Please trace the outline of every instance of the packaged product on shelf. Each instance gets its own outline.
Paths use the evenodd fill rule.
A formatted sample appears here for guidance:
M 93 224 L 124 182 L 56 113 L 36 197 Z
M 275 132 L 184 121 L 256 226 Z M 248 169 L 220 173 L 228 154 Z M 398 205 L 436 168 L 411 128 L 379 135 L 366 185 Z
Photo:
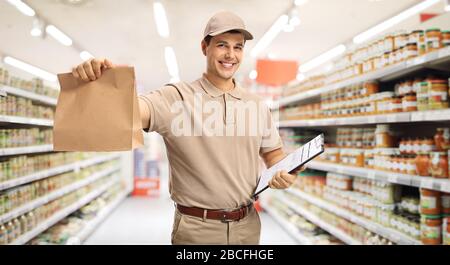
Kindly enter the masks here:
M 431 155 L 431 159 L 430 168 L 431 176 L 435 178 L 448 178 L 448 157 L 446 152 L 432 152 Z
M 442 48 L 442 34 L 440 29 L 438 28 L 431 28 L 427 30 L 426 31 L 426 42 L 427 52 L 431 52 L 439 49 Z
M 443 245 L 450 245 L 450 215 L 448 215 L 443 218 L 443 228 L 442 232 L 443 238 Z
M 7 148 L 29 146 L 34 145 L 51 144 L 53 141 L 53 136 L 52 129 L 42 129 L 34 128 L 32 129 L 0 129 L 0 148 Z
M 438 191 L 430 190 L 421 188 L 420 191 L 421 194 L 420 199 L 421 205 L 420 209 L 420 213 L 424 215 L 440 215 L 441 213 L 441 193 Z
M 429 92 L 428 99 L 428 109 L 433 110 L 445 109 L 449 107 L 448 96 L 448 87 L 447 80 L 445 79 L 428 79 L 428 94 Z
M 0 97 L 0 115 L 16 116 L 23 117 L 35 118 L 48 119 L 54 119 L 54 109 L 50 107 L 46 107 L 33 104 L 32 100 L 24 98 L 9 95 L 6 97 Z
M 436 151 L 446 151 L 450 149 L 450 128 L 437 128 L 437 131 L 434 137 L 435 144 L 436 148 Z
M 5 68 L 0 67 L 0 84 L 1 84 L 5 85 L 9 83 L 9 74 L 8 70 L 4 69 Z
M 378 124 L 375 132 L 376 136 L 376 147 L 381 148 L 390 148 L 394 147 L 395 141 L 395 136 L 393 131 L 391 130 L 389 125 L 383 125 L 379 125 Z
M 442 193 L 441 196 L 441 201 L 442 213 L 446 215 L 450 215 L 450 193 Z
M 439 215 L 422 215 L 421 218 L 421 240 L 423 244 L 428 245 L 440 245 L 442 242 L 442 217 Z

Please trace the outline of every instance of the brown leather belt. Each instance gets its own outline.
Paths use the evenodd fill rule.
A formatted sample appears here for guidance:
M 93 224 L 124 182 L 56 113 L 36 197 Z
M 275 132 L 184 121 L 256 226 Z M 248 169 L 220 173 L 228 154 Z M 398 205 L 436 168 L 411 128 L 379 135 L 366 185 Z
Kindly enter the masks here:
M 180 212 L 180 213 L 201 218 L 211 219 L 215 220 L 219 220 L 223 222 L 228 222 L 239 221 L 247 216 L 253 204 L 250 204 L 237 209 L 228 211 L 226 210 L 211 210 L 194 207 L 188 207 L 177 204 L 177 208 Z

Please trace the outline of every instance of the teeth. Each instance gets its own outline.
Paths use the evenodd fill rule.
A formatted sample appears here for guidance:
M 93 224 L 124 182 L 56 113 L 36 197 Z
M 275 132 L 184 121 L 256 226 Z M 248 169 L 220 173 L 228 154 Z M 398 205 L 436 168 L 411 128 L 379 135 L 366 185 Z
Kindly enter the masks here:
M 227 68 L 230 68 L 234 65 L 231 63 L 221 63 L 223 66 Z

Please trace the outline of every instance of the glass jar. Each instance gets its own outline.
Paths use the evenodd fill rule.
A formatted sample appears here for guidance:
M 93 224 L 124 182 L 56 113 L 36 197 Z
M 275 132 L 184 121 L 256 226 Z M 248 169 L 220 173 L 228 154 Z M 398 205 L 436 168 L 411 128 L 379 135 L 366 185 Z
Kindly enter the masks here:
M 428 110 L 429 106 L 429 87 L 428 82 L 422 82 L 421 81 L 419 90 L 417 93 L 417 106 L 419 111 L 424 111 Z
M 440 29 L 436 28 L 431 28 L 433 29 L 428 29 L 426 32 L 426 48 L 427 52 L 431 52 L 439 49 L 442 48 L 442 35 Z
M 446 245 L 450 245 L 450 215 L 443 217 L 444 224 L 443 225 L 443 244 Z
M 441 214 L 441 193 L 438 191 L 430 190 L 421 188 L 420 191 L 420 212 L 421 214 L 430 215 L 437 215 Z
M 447 153 L 445 152 L 432 152 L 431 155 L 431 165 L 430 169 L 431 173 L 431 176 L 435 178 L 448 178 L 448 160 Z
M 401 97 L 397 96 L 395 96 L 391 98 L 389 104 L 388 103 L 389 108 L 389 112 L 395 113 L 402 112 L 403 110 L 403 106 Z
M 421 34 L 419 38 L 418 48 L 419 50 L 419 56 L 426 54 L 427 50 L 426 45 L 426 41 L 425 34 Z
M 438 151 L 445 151 L 449 149 L 450 149 L 450 129 L 448 128 L 437 128 L 437 132 L 434 137 L 435 144 L 437 152 Z
M 394 147 L 394 143 L 395 139 L 394 133 L 390 130 L 390 126 L 388 125 L 383 125 L 379 125 L 378 124 L 375 132 L 376 136 L 376 147 L 381 148 L 387 148 Z
M 409 33 L 408 44 L 416 44 L 418 46 L 420 42 L 420 37 L 423 36 L 424 31 L 422 30 L 415 30 L 410 33 L 410 35 Z
M 442 193 L 441 196 L 441 201 L 442 213 L 445 214 L 449 215 L 450 213 L 450 193 Z
M 415 160 L 415 156 L 413 155 L 408 155 L 407 158 L 407 173 L 405 174 L 413 175 L 417 175 L 417 169 Z
M 424 245 L 440 245 L 442 241 L 442 237 L 441 233 L 442 227 L 442 219 L 440 215 L 422 215 L 421 218 L 421 240 Z
M 430 167 L 430 161 L 428 153 L 424 153 L 420 152 L 416 157 L 415 160 L 416 170 L 418 175 L 421 176 L 430 176 L 429 165 Z
M 404 96 L 402 100 L 402 105 L 403 111 L 408 112 L 418 111 L 417 110 L 417 99 L 415 94 L 411 93 L 409 93 Z
M 448 87 L 447 80 L 443 79 L 429 79 L 428 82 L 429 87 L 428 90 L 428 101 L 429 107 L 428 109 L 432 110 L 445 109 L 449 107 L 448 96 Z
M 449 47 L 450 45 L 450 31 L 442 31 L 442 46 L 445 47 Z
M 366 96 L 371 95 L 379 92 L 379 86 L 378 82 L 373 81 L 371 82 L 365 82 L 363 86 L 363 89 L 361 90 L 361 94 Z

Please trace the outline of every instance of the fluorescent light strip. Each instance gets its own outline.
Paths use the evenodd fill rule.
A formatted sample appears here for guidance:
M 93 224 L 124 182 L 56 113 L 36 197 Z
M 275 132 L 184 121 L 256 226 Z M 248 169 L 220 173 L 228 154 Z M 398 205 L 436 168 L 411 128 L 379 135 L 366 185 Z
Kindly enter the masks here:
M 154 17 L 157 28 L 157 30 L 160 36 L 164 38 L 168 38 L 170 34 L 168 22 L 165 10 L 163 5 L 159 2 L 155 2 L 153 6 L 154 8 Z
M 300 66 L 299 69 L 301 73 L 305 73 L 317 67 L 334 58 L 337 57 L 345 52 L 346 48 L 346 46 L 342 44 L 341 44 L 328 51 Z
M 31 17 L 35 16 L 36 13 L 35 12 L 32 8 L 25 3 L 20 0 L 7 0 L 10 4 L 14 6 L 22 13 L 27 16 L 31 16 Z
M 167 46 L 169 47 L 165 47 L 165 59 L 168 70 L 169 73 L 172 78 L 177 77 L 179 77 L 179 73 L 177 61 L 175 53 L 173 49 L 174 48 Z
M 270 44 L 277 35 L 282 31 L 284 27 L 288 22 L 289 17 L 286 15 L 281 15 L 275 22 L 259 41 L 252 50 L 251 52 L 251 56 L 255 58 L 261 52 L 270 45 Z
M 72 43 L 72 39 L 65 34 L 53 25 L 48 25 L 46 28 L 46 32 L 62 44 L 66 46 L 71 46 L 73 42 Z
M 353 38 L 353 42 L 356 44 L 360 44 L 364 42 L 381 33 L 389 28 L 414 15 L 441 1 L 442 0 L 426 0 L 410 8 L 391 18 L 381 23 L 358 35 Z
M 80 58 L 84 61 L 86 61 L 95 57 L 87 51 L 82 51 L 80 54 Z
M 28 64 L 17 59 L 7 56 L 3 59 L 4 63 L 5 63 L 12 66 L 27 72 L 31 74 L 52 82 L 56 82 L 57 78 L 57 76 L 53 74 L 36 67 Z

